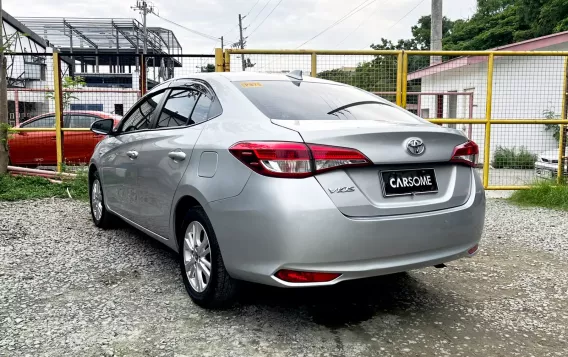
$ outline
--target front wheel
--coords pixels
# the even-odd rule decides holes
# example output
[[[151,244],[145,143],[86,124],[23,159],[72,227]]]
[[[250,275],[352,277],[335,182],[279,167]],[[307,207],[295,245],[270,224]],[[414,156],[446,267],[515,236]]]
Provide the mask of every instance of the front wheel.
[[[190,209],[182,225],[184,235],[180,242],[180,265],[183,282],[188,293],[195,303],[206,308],[221,307],[229,305],[233,301],[237,288],[237,282],[231,278],[225,268],[217,240],[210,221],[202,208],[198,207]]]

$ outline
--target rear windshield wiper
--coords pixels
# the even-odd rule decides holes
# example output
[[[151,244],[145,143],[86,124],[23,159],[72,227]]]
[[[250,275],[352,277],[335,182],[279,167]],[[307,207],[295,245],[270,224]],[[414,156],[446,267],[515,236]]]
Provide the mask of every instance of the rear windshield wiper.
[[[388,105],[386,106],[390,105],[382,102],[374,101],[358,101],[360,102],[355,102],[341,106],[327,113],[327,114],[331,114],[330,115],[350,107],[369,104]]]

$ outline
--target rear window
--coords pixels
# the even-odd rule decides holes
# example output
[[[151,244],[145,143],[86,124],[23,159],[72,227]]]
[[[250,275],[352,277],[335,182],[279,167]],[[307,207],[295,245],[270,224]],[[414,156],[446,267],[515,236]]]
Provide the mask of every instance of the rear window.
[[[233,82],[236,86],[252,103],[270,119],[291,120],[369,120],[392,122],[417,123],[416,116],[399,108],[387,101],[373,94],[351,87],[332,84],[295,81],[255,81],[253,82]],[[375,101],[384,103],[384,105],[372,104],[366,104],[350,107],[332,114],[326,114],[335,109],[348,104],[363,101]]]

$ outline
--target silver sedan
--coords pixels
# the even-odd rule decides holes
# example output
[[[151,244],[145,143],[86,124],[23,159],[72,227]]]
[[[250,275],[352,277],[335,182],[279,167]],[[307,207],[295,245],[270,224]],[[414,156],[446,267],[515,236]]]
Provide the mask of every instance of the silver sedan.
[[[198,74],[191,78],[171,80],[156,87],[133,106],[114,130],[112,119],[93,122],[92,132],[108,135],[97,146],[90,162],[89,173],[92,219],[97,226],[108,229],[117,217],[179,252],[181,273],[187,292],[197,304],[208,308],[230,303],[242,280],[283,287],[309,287],[335,284],[348,280],[400,272],[444,263],[476,254],[484,223],[485,199],[483,188],[475,169],[479,147],[458,131],[431,124],[377,96],[351,86],[304,76],[296,71],[285,76],[250,73],[220,73]]]

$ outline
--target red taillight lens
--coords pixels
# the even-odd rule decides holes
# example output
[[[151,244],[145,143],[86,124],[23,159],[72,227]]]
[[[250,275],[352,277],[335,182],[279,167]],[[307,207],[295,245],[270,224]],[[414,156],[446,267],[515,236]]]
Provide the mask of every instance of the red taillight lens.
[[[325,171],[326,170],[348,166],[358,166],[371,164],[370,160],[360,152],[354,149],[338,147],[308,144],[313,156],[315,163],[315,168],[317,172]]]
[[[467,141],[466,143],[459,145],[455,147],[453,152],[451,161],[453,162],[466,164],[466,165],[474,167],[476,166],[479,152],[478,146],[475,142],[471,141]]]
[[[235,157],[257,173],[267,176],[287,178],[304,178],[323,171],[348,166],[358,166],[372,164],[370,160],[357,150],[346,148],[289,142],[241,142],[232,146],[229,150]]]
[[[285,270],[280,270],[274,275],[278,278],[286,282],[295,283],[307,283],[328,282],[334,280],[342,274],[336,273],[312,272],[299,271]]]

